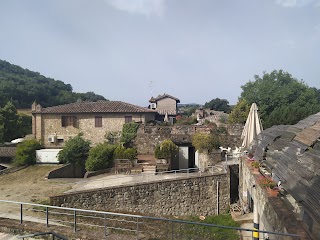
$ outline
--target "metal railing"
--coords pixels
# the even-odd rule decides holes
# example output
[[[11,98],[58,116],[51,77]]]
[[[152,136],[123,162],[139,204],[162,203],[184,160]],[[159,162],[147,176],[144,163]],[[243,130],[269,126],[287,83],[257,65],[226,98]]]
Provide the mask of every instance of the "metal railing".
[[[19,239],[23,239],[24,240],[26,237],[26,239],[31,237],[46,236],[51,235],[53,240],[57,239],[58,240],[68,240],[67,238],[58,234],[54,232],[40,232],[42,233],[38,233],[30,234],[16,237]]]
[[[61,207],[38,204],[0,200],[0,216],[3,218],[14,218],[22,224],[25,222],[31,222],[42,223],[44,227],[54,226],[70,228],[75,232],[82,230],[94,231],[96,239],[107,239],[113,235],[121,236],[125,239],[130,239],[129,237],[137,239],[190,239],[239,239],[241,234],[242,239],[252,239],[252,232],[259,232],[262,237],[268,235],[269,239],[277,239],[282,236],[293,239],[299,239],[298,235],[294,234],[274,232],[219,225],[200,222],[161,218],[138,215],[117,213]],[[6,216],[5,212],[8,208],[11,213]],[[19,211],[15,211],[15,218],[12,214],[14,208]]]

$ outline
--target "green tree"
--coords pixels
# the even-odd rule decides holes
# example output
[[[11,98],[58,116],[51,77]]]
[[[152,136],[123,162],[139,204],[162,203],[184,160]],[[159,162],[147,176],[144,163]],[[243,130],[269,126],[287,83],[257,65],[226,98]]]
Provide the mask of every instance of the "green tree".
[[[0,119],[2,127],[1,126],[2,132],[2,137],[3,141],[10,141],[18,137],[21,137],[19,131],[19,124],[18,122],[19,118],[17,114],[17,111],[15,107],[12,102],[9,101],[1,110],[0,108],[0,115],[3,117]]]
[[[241,124],[245,124],[250,108],[250,107],[245,99],[240,99],[236,106],[234,107],[228,117],[228,122],[231,124],[239,123]]]
[[[177,154],[179,149],[177,145],[172,142],[172,140],[168,139],[165,140],[161,142],[161,144],[156,146],[155,153],[155,157],[158,159],[163,158],[169,160],[175,155]]]
[[[215,98],[210,101],[205,103],[204,108],[210,108],[212,110],[218,111],[222,111],[228,113],[230,112],[231,108],[229,105],[229,102],[225,99]]]
[[[90,142],[89,140],[85,140],[82,136],[82,134],[78,134],[77,136],[71,138],[67,141],[66,142],[64,147],[58,154],[58,159],[60,163],[75,163],[79,165],[83,165],[83,163],[87,156],[90,149]]]
[[[86,160],[85,166],[87,171],[95,171],[110,168],[113,166],[114,155],[115,145],[110,145],[103,143],[102,143],[90,149],[87,161]]]
[[[36,163],[36,150],[43,148],[42,144],[38,141],[34,139],[30,139],[32,140],[25,140],[17,145],[16,154],[15,158],[14,159],[14,164],[18,166],[27,165],[32,165]]]
[[[35,100],[36,101],[45,107],[75,102],[78,98],[84,101],[90,101],[105,100],[105,98],[92,92],[82,93],[74,93],[71,85],[63,83],[62,81],[56,80],[42,76],[40,73],[31,71],[9,63],[5,61],[0,60],[0,107],[3,107],[6,102],[12,101],[17,108],[29,108]]]
[[[210,152],[211,151],[214,149],[215,149],[219,148],[220,144],[219,137],[216,133],[215,135],[213,134],[201,133],[197,133],[192,136],[192,144],[200,153],[206,151]]]
[[[121,139],[120,141],[125,144],[123,145],[128,145],[132,140],[136,138],[138,127],[139,129],[139,124],[134,122],[132,122],[124,124],[122,130]]]
[[[319,105],[319,94],[317,89],[308,87],[305,83],[294,78],[288,73],[281,70],[277,71],[275,70],[270,73],[264,72],[262,77],[255,75],[254,78],[256,79],[245,84],[242,88],[241,98],[246,100],[250,106],[254,101],[259,106],[260,114],[264,127],[270,127],[275,122],[282,124],[295,124],[295,123],[311,114],[316,113]],[[283,114],[290,117],[290,121],[286,118],[283,122],[284,117],[280,116],[281,111],[287,111]],[[298,114],[295,112],[300,108],[306,108],[299,110]],[[276,117],[276,119],[271,119],[270,116]],[[294,108],[289,108],[290,106]],[[291,117],[295,115],[295,117]]]

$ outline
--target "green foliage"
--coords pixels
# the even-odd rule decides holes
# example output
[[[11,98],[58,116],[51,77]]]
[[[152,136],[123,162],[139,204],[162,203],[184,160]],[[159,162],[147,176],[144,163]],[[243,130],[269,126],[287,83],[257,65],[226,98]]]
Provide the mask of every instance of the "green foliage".
[[[136,137],[138,128],[139,128],[139,124],[134,122],[130,122],[123,125],[121,139],[120,141],[125,144],[125,145],[130,143]]]
[[[216,149],[219,148],[220,144],[219,135],[215,134],[197,133],[192,136],[192,144],[200,153],[205,151],[209,151],[209,153],[212,149]]]
[[[2,131],[1,135],[3,141],[10,141],[18,137],[18,118],[17,111],[15,107],[12,102],[7,102],[7,104],[1,109],[0,110],[1,120],[0,118],[1,123],[0,123]]]
[[[159,159],[163,158],[165,159],[169,159],[178,153],[178,149],[179,149],[177,145],[172,142],[172,140],[168,139],[165,140],[161,142],[161,144],[156,146],[155,151],[155,158]]]
[[[197,123],[197,119],[192,117],[185,117],[181,116],[183,117],[177,118],[177,120],[175,124],[176,125],[190,125],[195,124]]]
[[[107,132],[104,137],[105,137],[105,141],[109,144],[118,144],[120,141],[121,136],[121,132]]]
[[[225,99],[215,98],[210,101],[205,103],[204,108],[210,108],[212,110],[218,111],[222,111],[226,113],[229,113],[231,109],[229,105],[229,102]]]
[[[66,142],[64,148],[60,151],[58,155],[58,159],[60,163],[76,163],[80,165],[82,165],[84,160],[87,156],[90,149],[90,141],[83,139],[82,134],[78,134],[77,136],[71,138],[67,141]]]
[[[14,159],[14,164],[18,166],[28,165],[32,165],[36,163],[36,150],[43,148],[43,147],[40,142],[34,139],[30,140],[25,140],[17,145],[16,154],[15,158]]]
[[[32,117],[27,115],[18,113],[18,137],[22,137],[32,133]]]
[[[273,72],[269,73],[264,72],[263,77],[257,75],[253,77],[256,79],[245,84],[242,88],[241,98],[246,100],[250,106],[254,101],[259,106],[260,114],[264,127],[267,128],[275,124],[294,124],[311,114],[318,112],[320,103],[319,98],[320,95],[318,89],[308,87],[303,81],[299,81],[290,74],[281,70],[279,71],[274,70]]]
[[[213,227],[210,227],[193,225],[189,225],[187,226],[183,226],[186,228],[180,230],[183,231],[183,234],[187,233],[190,236],[195,236],[195,238],[201,236],[201,239],[209,239],[222,240],[226,239],[231,240],[238,240],[239,238],[238,232],[236,230]],[[200,220],[198,216],[195,216],[189,217],[186,219],[182,219],[185,220],[195,222],[199,222],[209,224],[213,224],[222,226],[239,227],[240,227],[239,223],[235,222],[232,218],[230,214],[221,214],[219,215],[207,216],[204,220]],[[194,238],[189,238],[192,239]]]
[[[132,160],[136,159],[137,155],[137,150],[134,148],[127,148],[125,152],[125,154],[126,158]]]
[[[105,100],[104,96],[97,95],[92,92],[82,93],[74,93],[70,84],[66,84],[61,81],[45,77],[36,72],[31,71],[9,63],[5,61],[0,60],[0,108],[5,103],[12,100],[17,108],[29,108],[35,100],[44,107],[76,102],[78,99],[92,101]]]
[[[103,143],[102,143],[90,149],[89,153],[88,158],[86,161],[85,166],[87,171],[95,171],[110,168],[113,166],[113,162],[114,158],[113,158],[115,147],[116,149],[115,145],[110,145]]]
[[[248,114],[250,110],[250,106],[249,105],[245,99],[240,99],[236,106],[234,107],[228,117],[228,121],[230,124],[234,124],[238,123],[241,124],[245,124]]]
[[[128,159],[132,160],[136,158],[137,156],[137,150],[134,148],[125,148],[124,146],[120,145],[118,145],[115,150],[114,153],[114,158],[117,159]]]

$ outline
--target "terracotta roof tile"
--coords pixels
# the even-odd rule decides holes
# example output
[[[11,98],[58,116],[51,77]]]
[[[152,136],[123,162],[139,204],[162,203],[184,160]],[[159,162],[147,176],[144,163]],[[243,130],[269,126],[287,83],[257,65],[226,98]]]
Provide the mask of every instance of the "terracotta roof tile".
[[[55,113],[110,113],[156,113],[156,111],[138,106],[123,102],[119,101],[100,101],[96,102],[80,102],[62,105],[44,108],[38,111],[34,111],[31,113],[50,113],[48,114]]]
[[[149,101],[149,102],[153,102],[158,101],[164,98],[170,98],[176,100],[179,104],[180,102],[180,100],[179,99],[172,96],[168,94],[164,94],[162,95],[158,95],[158,97],[154,98],[153,96]]]

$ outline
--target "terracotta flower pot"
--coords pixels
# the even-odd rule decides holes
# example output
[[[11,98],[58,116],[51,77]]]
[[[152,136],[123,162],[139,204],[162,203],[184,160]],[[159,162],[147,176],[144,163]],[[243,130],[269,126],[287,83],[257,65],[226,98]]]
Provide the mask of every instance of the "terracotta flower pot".
[[[277,197],[278,193],[278,190],[272,189],[268,187],[267,190],[268,196],[271,197]]]

